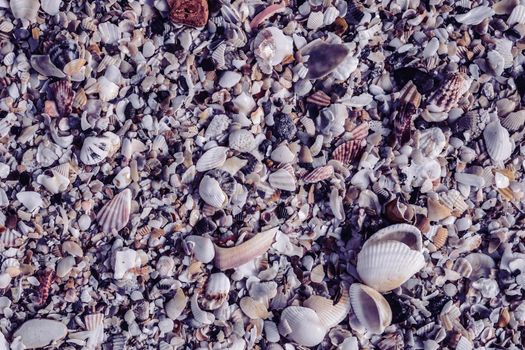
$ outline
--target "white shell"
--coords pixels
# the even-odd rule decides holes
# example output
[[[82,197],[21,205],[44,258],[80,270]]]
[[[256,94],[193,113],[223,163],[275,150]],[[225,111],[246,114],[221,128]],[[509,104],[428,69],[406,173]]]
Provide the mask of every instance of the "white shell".
[[[94,165],[104,160],[109,154],[112,148],[112,143],[110,139],[106,137],[87,137],[84,141],[80,154],[80,159],[84,164],[89,165]]]
[[[413,250],[422,251],[422,236],[420,230],[416,227],[412,225],[408,224],[396,224],[384,228],[378,231],[371,236],[363,245],[362,250],[370,245],[378,242],[393,241],[397,241],[405,244]]]
[[[31,319],[22,324],[13,335],[14,338],[21,337],[21,342],[25,348],[31,349],[36,348],[42,348],[65,337],[68,332],[66,325],[61,322],[49,319],[38,319]]]
[[[496,51],[503,57],[504,61],[504,68],[508,68],[512,67],[514,61],[514,57],[512,53],[513,43],[513,42],[507,39],[501,38],[503,39],[497,39],[496,42]]]
[[[336,304],[331,300],[320,296],[314,295],[304,301],[303,306],[313,309],[317,314],[321,322],[327,330],[334,327],[344,320],[350,310],[350,300],[348,292],[348,288],[344,288],[342,296]]]
[[[109,22],[99,23],[98,28],[102,41],[106,44],[115,44],[120,38],[120,34],[118,26],[112,23]]]
[[[325,336],[327,331],[321,322],[315,311],[309,308],[298,306],[289,306],[282,311],[278,328],[281,335],[285,336],[289,339],[303,346],[315,346],[322,342]]]
[[[222,166],[226,160],[227,156],[228,148],[226,147],[214,147],[205,152],[199,159],[196,164],[196,170],[200,172],[204,172],[208,170],[214,169]]]
[[[334,6],[330,6],[325,10],[324,14],[323,23],[324,26],[331,25],[336,19],[339,15],[339,10]]]
[[[515,24],[525,24],[525,5],[520,4],[515,7],[514,8],[511,13],[507,20],[507,25],[511,26]]]
[[[10,6],[12,13],[15,18],[22,18],[31,21],[35,20],[38,14],[38,9],[39,11],[40,4],[38,0],[10,0]]]
[[[354,313],[359,321],[370,333],[382,334],[385,328],[390,325],[392,318],[392,313],[389,304],[383,296],[373,289],[365,285],[357,283],[353,283],[350,287],[349,295],[353,313]]]
[[[104,339],[104,314],[100,313],[95,314],[85,315],[85,322],[86,328],[90,333],[87,343],[87,348],[95,348],[103,343]]]
[[[498,119],[489,123],[485,128],[483,132],[483,135],[487,151],[492,160],[497,161],[503,161],[509,158],[512,152],[513,147],[512,143],[510,139],[509,132],[501,125]]]
[[[205,310],[213,310],[217,309],[223,305],[228,298],[231,285],[230,280],[224,273],[220,272],[211,274],[206,283],[205,292],[201,300],[201,304]]]
[[[505,59],[498,51],[494,50],[488,52],[486,60],[493,73],[497,76],[499,76],[503,73],[505,65]]]
[[[247,94],[246,92],[242,92],[241,94],[236,97],[236,98],[232,100],[235,106],[239,111],[239,113],[246,115],[250,113],[255,107],[256,105],[255,101],[252,96],[252,95]]]
[[[221,87],[229,89],[236,85],[240,80],[242,76],[240,73],[231,71],[227,71],[225,72],[224,72],[219,80],[219,84]]]
[[[119,86],[104,76],[103,76],[98,79],[97,84],[97,91],[101,100],[105,102],[107,102],[114,99],[118,96],[119,90]]]
[[[131,170],[129,166],[127,166],[122,169],[119,172],[114,178],[113,180],[113,184],[119,189],[123,189],[127,187],[131,182]]]
[[[187,303],[188,299],[185,295],[182,289],[178,288],[176,293],[174,297],[165,304],[166,313],[169,318],[173,320],[177,319],[182,313]]]
[[[359,252],[357,262],[357,271],[363,282],[380,292],[384,292],[392,290],[400,286],[416,273],[424,267],[425,261],[423,254],[417,250],[413,250],[405,244],[397,241],[382,241],[368,245]]]
[[[230,124],[230,120],[227,115],[221,114],[219,115],[215,115],[208,126],[205,133],[205,137],[209,139],[212,139],[223,134],[228,128]]]
[[[254,149],[255,145],[255,139],[253,135],[250,131],[244,129],[240,129],[232,132],[229,136],[229,145],[231,148],[240,152],[249,152]]]
[[[215,255],[215,249],[213,244],[210,238],[206,237],[199,236],[191,235],[185,238],[186,242],[192,242],[192,252],[197,260],[203,263],[208,263],[214,259]]]
[[[3,288],[7,288],[10,284],[12,280],[12,278],[9,273],[5,272],[4,273],[0,273],[0,288],[5,289]]]
[[[323,26],[324,18],[324,16],[322,12],[318,11],[319,12],[311,12],[309,15],[307,22],[307,28],[311,30],[316,30],[321,27]]]
[[[61,278],[63,278],[69,274],[75,264],[75,258],[72,256],[68,256],[63,258],[57,263],[56,271],[56,275]]]
[[[418,149],[421,150],[424,156],[434,159],[442,152],[446,145],[446,138],[442,130],[439,128],[434,127],[429,129],[423,130],[420,135],[419,141],[419,145]]]
[[[276,162],[283,163],[288,163],[292,162],[295,158],[295,155],[286,144],[281,144],[272,151],[271,155],[271,159]]]
[[[269,27],[260,31],[254,40],[254,52],[262,72],[269,75],[272,71],[272,67],[279,64],[288,56],[293,54],[293,39],[287,36],[277,27]],[[322,22],[322,13],[321,15],[321,24]]]
[[[38,192],[28,191],[23,191],[25,192],[20,192],[16,194],[16,196],[17,200],[21,202],[24,207],[30,212],[32,212],[43,205],[43,201],[40,194]]]
[[[97,215],[97,220],[102,230],[106,233],[110,233],[117,232],[124,228],[128,224],[130,216],[132,194],[130,189],[125,189],[114,197],[107,203],[104,206]]]
[[[50,175],[42,174],[37,177],[37,182],[46,188],[50,193],[56,194],[65,191],[70,183],[69,177],[66,177],[54,170],[50,170],[51,174]]]
[[[211,324],[214,322],[215,318],[214,314],[201,310],[198,304],[198,293],[194,293],[190,303],[191,310],[195,320],[198,322],[205,324]]]
[[[295,191],[296,187],[296,180],[294,176],[288,171],[284,169],[279,169],[273,173],[269,175],[268,181],[273,188],[290,191]]]
[[[217,208],[221,208],[224,206],[228,199],[226,195],[222,190],[218,181],[215,179],[207,175],[205,175],[202,179],[199,186],[199,194],[202,200],[209,205]]]
[[[15,53],[14,52],[10,52],[4,56],[3,61],[4,65],[9,66],[11,66],[14,62],[15,57]]]
[[[494,15],[494,11],[491,7],[487,6],[478,6],[464,14],[456,15],[455,18],[458,22],[467,25],[476,25],[481,23],[485,19],[490,17]]]
[[[127,249],[116,251],[114,254],[114,279],[122,279],[130,269],[140,266],[140,259],[137,254],[135,250],[125,248]]]
[[[522,110],[511,113],[503,119],[501,121],[501,125],[506,128],[506,129],[511,131],[515,131],[521,128],[525,123],[525,110]]]
[[[61,0],[41,0],[42,2],[41,4],[43,11],[52,16],[53,16],[57,15],[60,11]]]

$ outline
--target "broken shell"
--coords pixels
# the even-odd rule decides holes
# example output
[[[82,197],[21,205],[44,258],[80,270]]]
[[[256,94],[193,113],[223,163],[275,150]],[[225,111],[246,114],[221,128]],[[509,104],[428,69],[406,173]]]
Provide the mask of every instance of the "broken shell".
[[[385,214],[390,221],[397,223],[405,223],[410,222],[414,219],[415,213],[414,208],[410,205],[405,204],[397,198],[395,198],[387,203],[385,206]]]
[[[422,236],[420,230],[416,227],[412,225],[406,224],[396,224],[384,228],[380,230],[375,233],[363,244],[362,251],[371,245],[379,242],[396,241],[403,243],[411,249],[421,252],[422,250]]]
[[[253,150],[255,146],[255,139],[253,135],[250,131],[244,129],[240,129],[232,132],[229,136],[229,145],[231,148],[240,152],[249,152]]]
[[[57,15],[60,11],[61,0],[42,0],[42,10],[48,14],[52,16],[53,16]]]
[[[97,220],[102,230],[106,233],[111,233],[118,232],[128,224],[130,216],[132,194],[130,189],[125,189],[114,197],[107,203],[104,206],[97,215]]]
[[[448,236],[448,232],[447,228],[439,227],[434,235],[433,234],[432,241],[433,243],[436,248],[437,249],[441,249],[445,244],[447,240]]]
[[[319,319],[326,329],[329,329],[334,327],[344,320],[350,310],[350,300],[348,290],[348,288],[344,287],[342,294],[338,302],[334,304],[335,303],[331,300],[320,296],[314,295],[304,301],[303,306],[313,309],[318,315]]]
[[[518,4],[518,5],[514,7],[510,15],[507,20],[507,25],[512,26],[515,24],[525,24],[525,5],[521,4]]]
[[[32,66],[36,71],[44,76],[54,77],[62,79],[67,77],[64,73],[53,64],[49,56],[50,55],[32,55],[30,61]]]
[[[220,272],[211,274],[206,283],[205,292],[201,297],[200,304],[204,309],[209,310],[213,310],[217,309],[223,305],[228,299],[230,290],[230,280],[223,272]]]
[[[487,6],[478,6],[465,13],[461,14],[455,16],[455,19],[460,23],[467,25],[477,25],[481,23],[485,19],[493,16],[495,12],[491,7]]]
[[[229,126],[231,121],[227,116],[223,114],[218,114],[220,115],[215,115],[208,126],[205,133],[205,137],[209,139],[212,139],[221,135],[227,130]]]
[[[308,56],[308,60],[306,63],[308,70],[307,79],[319,79],[329,74],[337,68],[345,59],[349,54],[349,50],[345,45],[339,44],[331,44],[320,41],[315,41],[302,48],[301,53],[302,56]]]
[[[434,159],[440,155],[446,145],[446,138],[442,130],[439,128],[434,127],[422,131],[419,138],[419,145],[418,149],[421,150],[424,156]]]
[[[113,180],[113,184],[119,189],[123,189],[127,187],[131,182],[131,171],[130,167],[126,167],[122,169],[118,173]]]
[[[362,154],[366,147],[366,140],[362,139],[354,139],[356,140],[351,140],[342,144],[335,149],[332,155],[332,158],[341,162],[343,165],[348,166],[355,160],[357,160]]]
[[[279,169],[273,173],[269,175],[268,181],[273,188],[290,191],[295,191],[296,187],[296,180],[294,176],[288,171],[284,169]]]
[[[353,283],[350,287],[349,295],[352,309],[360,323],[371,333],[380,334],[391,324],[392,318],[392,312],[390,306],[385,298],[375,290],[365,285],[357,283]]]
[[[66,325],[61,322],[49,319],[31,319],[22,324],[13,334],[13,338],[21,337],[20,342],[26,348],[42,348],[65,337],[68,332]],[[16,3],[18,1],[12,1]]]
[[[359,252],[357,260],[357,271],[363,282],[381,292],[389,291],[400,286],[416,273],[424,267],[425,261],[423,254],[419,251],[413,250],[405,244],[397,241],[379,241],[372,244],[368,244]]]
[[[495,120],[488,124],[483,131],[483,135],[487,151],[492,160],[497,162],[506,160],[511,156],[513,147],[512,143],[510,139],[509,132],[505,128],[501,126],[499,120]]]
[[[315,311],[309,308],[298,306],[289,306],[283,310],[278,327],[280,334],[297,343],[303,346],[315,346],[322,342],[325,336],[327,331],[321,322]]]
[[[427,202],[427,216],[430,221],[439,221],[444,219],[448,217],[452,214],[452,210],[448,207],[442,204],[439,200],[428,197]]]
[[[318,12],[311,12],[308,17],[307,24],[308,25],[306,25],[308,29],[314,30],[314,31],[323,26],[324,20],[324,14],[320,11],[316,11]]]
[[[239,305],[241,309],[249,318],[254,320],[259,319],[266,319],[269,315],[267,308],[262,303],[257,301],[250,297],[244,297],[239,301]]]
[[[39,0],[17,0],[15,1],[10,1],[10,6],[12,14],[16,18],[26,19],[30,21],[34,21],[37,17],[40,6]]]
[[[182,313],[186,306],[188,299],[181,288],[178,288],[176,293],[174,297],[168,301],[165,305],[166,314],[170,319],[174,320],[178,318]]]
[[[72,88],[71,82],[67,80],[62,80],[49,85],[54,98],[59,115],[63,117],[67,116],[71,113],[72,109],[72,105],[74,98],[75,94]]]
[[[228,148],[226,147],[214,147],[205,152],[199,159],[196,164],[196,171],[203,172],[220,167],[223,165],[226,160],[227,156]]]
[[[281,163],[290,163],[295,159],[295,155],[286,144],[281,144],[273,150],[270,156],[273,161]]]
[[[293,55],[293,39],[287,36],[277,27],[268,27],[259,32],[254,40],[253,44],[254,52],[261,70],[264,74],[271,74],[273,66],[280,64],[288,56]]]
[[[331,178],[334,174],[334,170],[333,166],[329,165],[327,165],[315,169],[304,177],[303,180],[306,183],[315,183]]]
[[[69,178],[65,177],[61,174],[55,171],[51,170],[52,171],[47,171],[43,174],[39,175],[37,178],[37,182],[46,188],[50,193],[56,194],[65,191],[68,186],[69,186],[70,182]]]
[[[438,89],[430,99],[429,106],[426,108],[431,112],[448,112],[457,105],[462,96],[467,92],[470,87],[471,82],[465,73],[460,72],[449,76],[445,81],[440,89]]]
[[[198,236],[194,235],[186,236],[186,242],[192,242],[192,246],[191,250],[197,260],[201,262],[206,264],[210,262],[214,259],[215,255],[215,249],[212,242],[210,238],[206,237]]]
[[[202,200],[206,203],[214,207],[218,208],[222,208],[228,200],[228,198],[221,188],[219,182],[214,178],[210,176],[206,175],[202,178],[199,187],[199,194]]]
[[[40,194],[38,192],[30,191],[24,191],[16,194],[16,197],[19,202],[26,207],[29,212],[33,212],[34,211],[42,206],[44,202],[43,201]]]
[[[115,251],[113,256],[114,260],[114,279],[123,279],[126,274],[131,270],[135,268],[140,266],[140,258],[135,250],[125,248],[120,250]]]
[[[273,242],[275,234],[277,233],[277,227],[269,230],[258,233],[250,239],[237,246],[226,248],[215,246],[215,266],[221,270],[225,270],[237,267],[246,263],[264,254],[270,247]]]

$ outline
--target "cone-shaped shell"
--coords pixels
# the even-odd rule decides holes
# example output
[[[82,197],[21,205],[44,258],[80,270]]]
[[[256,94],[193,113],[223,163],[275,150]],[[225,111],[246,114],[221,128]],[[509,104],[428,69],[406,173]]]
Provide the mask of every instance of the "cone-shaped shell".
[[[227,156],[228,148],[226,147],[215,147],[211,149],[202,154],[196,164],[196,170],[200,172],[204,172],[208,170],[214,169],[222,166],[226,160]]]
[[[330,299],[320,296],[314,295],[308,298],[303,304],[303,306],[313,309],[317,314],[322,324],[328,329],[334,327],[342,321],[348,315],[350,308],[350,300],[348,292],[348,288],[344,288],[342,296],[336,304]]]
[[[369,332],[378,334],[382,333],[387,326],[389,326],[392,320],[392,311],[387,301],[383,296],[373,289],[365,285],[357,283],[353,283],[350,287],[349,293],[352,310],[363,327],[365,327]]]
[[[129,221],[130,215],[132,194],[130,189],[125,189],[108,202],[100,211],[97,216],[97,219],[102,230],[107,233],[117,232],[126,226]]]
[[[214,207],[218,208],[222,208],[225,203],[226,203],[228,198],[221,188],[219,182],[214,178],[210,176],[205,175],[202,179],[199,186],[199,194],[203,201],[208,204]]]
[[[357,272],[364,283],[380,292],[386,292],[394,289],[400,286],[416,273],[424,267],[425,261],[423,254],[417,250],[413,250],[405,244],[397,241],[380,241],[373,244],[368,244],[362,249],[358,255],[357,264]]]
[[[405,244],[413,250],[422,251],[422,236],[420,230],[416,227],[412,225],[408,224],[396,224],[384,228],[378,231],[371,236],[364,244],[362,250],[363,250],[369,246],[378,242],[393,241],[397,241],[401,242]]]
[[[495,161],[503,161],[509,158],[512,152],[512,143],[510,139],[509,132],[505,128],[501,126],[499,120],[495,120],[488,124],[484,130],[483,135],[487,151],[490,157]]]
[[[283,310],[278,328],[281,335],[285,336],[289,339],[303,346],[315,346],[322,342],[326,334],[327,330],[322,324],[318,316],[315,311],[309,308],[298,306],[289,306]]]

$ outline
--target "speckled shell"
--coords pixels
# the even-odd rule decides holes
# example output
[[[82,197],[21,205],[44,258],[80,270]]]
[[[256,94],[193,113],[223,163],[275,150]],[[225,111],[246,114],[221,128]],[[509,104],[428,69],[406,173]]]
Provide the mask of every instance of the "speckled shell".
[[[353,313],[354,313],[361,324],[364,327],[371,333],[379,334],[383,333],[384,329],[389,326],[392,320],[392,311],[387,301],[383,296],[373,289],[365,285],[359,283],[355,283],[350,286],[349,295]]]
[[[332,165],[327,165],[315,169],[308,174],[302,179],[306,183],[314,183],[322,181],[328,179],[332,177],[334,173],[334,169]]]
[[[501,126],[499,120],[495,120],[488,124],[483,131],[483,135],[487,151],[492,160],[497,162],[506,160],[511,156],[513,147],[512,143],[510,139],[509,132],[505,128]]]
[[[232,132],[229,136],[229,147],[240,152],[249,152],[253,150],[255,146],[255,139],[253,135],[250,131],[244,129],[240,129]]]
[[[215,138],[221,135],[227,130],[231,122],[227,115],[222,114],[218,114],[220,115],[215,115],[208,126],[205,133],[205,137],[211,139]]]
[[[309,308],[298,306],[288,306],[281,314],[280,322],[278,327],[281,334],[287,338],[303,346],[315,346],[322,342],[325,336],[327,331],[321,322],[315,311]]]
[[[97,220],[102,230],[107,233],[112,233],[117,232],[124,228],[128,224],[130,216],[132,194],[130,189],[125,189],[114,197],[107,203],[104,206],[97,215]]]
[[[111,150],[112,146],[112,142],[109,138],[105,137],[87,137],[84,141],[80,154],[80,159],[84,164],[89,165],[94,165],[102,161],[107,157]]]

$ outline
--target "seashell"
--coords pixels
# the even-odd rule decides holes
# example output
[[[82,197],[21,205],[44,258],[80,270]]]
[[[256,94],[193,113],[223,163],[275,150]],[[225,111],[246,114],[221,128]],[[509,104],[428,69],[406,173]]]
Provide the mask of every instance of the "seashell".
[[[75,94],[73,91],[71,83],[69,80],[63,80],[50,84],[50,89],[56,104],[57,109],[59,113],[59,116],[64,117],[69,115],[72,110],[72,106]]]
[[[91,347],[95,348],[100,345],[104,342],[104,314],[100,313],[86,315],[84,319],[86,329],[91,333],[87,342],[87,347]]]
[[[509,132],[501,125],[498,119],[489,123],[485,128],[483,132],[483,136],[487,152],[492,160],[499,162],[504,161],[510,157],[513,149],[513,145],[510,139]]]
[[[10,5],[11,11],[14,17],[18,19],[26,19],[30,21],[34,21],[37,17],[40,6],[39,0],[17,0],[15,1],[10,1]]]
[[[6,272],[2,273],[0,273],[0,288],[3,289],[8,288],[12,280],[12,277]]]
[[[78,81],[83,79],[82,73],[83,75],[83,69],[84,65],[88,62],[84,59],[74,59],[66,64],[63,69],[64,73],[68,76],[73,80]]]
[[[242,76],[240,73],[231,71],[227,71],[223,72],[220,79],[219,80],[219,85],[224,88],[228,89],[234,87],[240,80]]]
[[[471,253],[464,258],[471,264],[472,268],[472,272],[468,279],[475,281],[483,277],[488,277],[491,275],[491,271],[495,268],[495,264],[493,259],[489,256],[485,254],[479,253]]]
[[[15,54],[14,52],[10,52],[4,56],[3,61],[4,65],[9,66],[11,66],[14,62],[15,58]]]
[[[225,53],[226,51],[227,46],[225,43],[221,43],[223,44],[218,45],[213,52],[211,56],[214,61],[215,61],[217,69],[221,69],[225,67],[226,63]]]
[[[348,291],[348,288],[344,288],[341,296],[338,302],[334,304],[334,301],[320,296],[314,295],[304,301],[303,306],[313,309],[317,314],[319,319],[325,328],[328,329],[335,327],[346,318],[350,310],[350,299]]]
[[[416,227],[412,225],[408,224],[396,224],[384,228],[378,231],[371,236],[363,245],[362,250],[363,250],[369,246],[380,242],[395,241],[403,243],[411,249],[421,252],[422,250],[422,238],[420,230]]]
[[[37,304],[40,305],[44,305],[47,300],[49,295],[49,291],[52,283],[55,278],[55,274],[53,270],[47,268],[43,272],[38,278],[39,284]]]
[[[116,146],[117,138],[120,143],[120,139],[114,134],[106,132],[103,137],[87,137],[84,141],[80,154],[80,158],[83,163],[87,165],[92,165],[97,164],[103,160],[110,155]]]
[[[323,23],[324,26],[330,25],[335,22],[336,19],[339,15],[339,10],[334,6],[330,6],[325,10],[324,14]]]
[[[296,180],[294,176],[288,171],[284,169],[279,169],[268,176],[268,180],[270,184],[273,188],[289,191],[295,191],[296,187]]]
[[[349,54],[349,50],[345,45],[339,44],[331,44],[316,40],[301,49],[301,54],[303,57],[308,56],[307,65],[308,70],[307,79],[319,79],[333,72],[345,59]]]
[[[13,230],[7,230],[0,234],[0,248],[7,248],[20,246],[22,242],[21,243],[20,235]]]
[[[311,91],[313,87],[312,83],[308,80],[304,79],[299,79],[294,85],[294,91],[297,96],[302,97],[306,95]],[[308,117],[304,117],[302,118],[306,118]]]
[[[358,320],[367,331],[376,334],[380,334],[391,324],[392,318],[392,312],[390,306],[385,298],[375,290],[365,285],[358,283],[354,283],[350,286],[349,293],[350,301],[352,309]]]
[[[237,109],[238,109],[240,114],[248,115],[255,107],[256,105],[255,101],[252,96],[252,95],[245,93],[247,92],[242,92],[241,94],[236,97],[233,101],[233,103]]]
[[[83,251],[79,244],[76,243],[72,241],[65,241],[62,245],[62,251],[71,255],[75,257],[83,257]]]
[[[408,205],[401,201],[397,197],[387,203],[385,206],[385,213],[388,219],[393,222],[398,223],[406,223],[410,222],[414,219],[415,213],[414,208],[410,205]]]
[[[486,60],[487,66],[492,74],[496,76],[501,76],[504,70],[505,66],[505,59],[498,51],[494,50],[487,52]]]
[[[120,170],[113,180],[113,184],[119,189],[123,189],[127,187],[131,182],[131,171],[130,167],[124,167],[124,168]]]
[[[98,25],[98,31],[100,32],[100,36],[104,44],[116,44],[120,39],[121,34],[117,25],[114,24],[109,22],[103,22]]]
[[[201,262],[206,264],[210,262],[214,259],[215,255],[215,249],[213,244],[210,238],[201,236],[191,235],[186,237],[185,242],[192,242],[192,246],[191,250],[196,259]]]
[[[454,189],[450,190],[441,196],[441,202],[447,207],[452,210],[457,210],[460,214],[467,210],[468,208],[468,204],[466,203],[464,198],[460,192]]]
[[[439,227],[434,235],[433,234],[432,241],[433,243],[436,248],[437,249],[441,249],[445,244],[447,240],[448,236],[448,231],[447,229],[443,227]]]
[[[170,13],[169,17],[172,22],[190,26],[193,27],[204,27],[208,21],[209,13],[208,2],[204,0],[169,0],[168,2],[170,9]]]
[[[334,174],[334,170],[333,166],[329,165],[327,165],[315,169],[308,174],[302,179],[306,183],[315,183],[331,178]]]
[[[425,261],[423,254],[419,251],[413,250],[407,245],[398,241],[381,241],[377,242],[366,242],[358,255],[357,264],[357,271],[363,282],[380,292],[387,292],[400,286],[416,273],[424,267]]]
[[[69,186],[70,182],[69,178],[63,175],[55,170],[51,170],[45,172],[37,177],[37,182],[46,188],[50,193],[56,194],[65,191],[68,186]]]
[[[439,154],[441,154],[447,143],[446,137],[443,132],[440,128],[435,127],[424,130],[420,133],[418,145],[418,149],[422,151],[422,154],[426,157],[433,159],[437,158]]]
[[[36,71],[44,76],[48,77],[54,77],[62,79],[67,76],[58,68],[53,64],[51,60],[49,55],[32,55],[30,61],[31,65]]]
[[[38,192],[28,191],[24,191],[16,194],[16,197],[19,202],[30,212],[32,212],[36,210],[41,207],[44,203],[42,199],[40,194]]]
[[[464,258],[460,258],[455,261],[452,269],[456,272],[463,277],[469,278],[473,271],[473,267],[472,266],[468,260]]]
[[[117,233],[127,225],[129,221],[131,210],[131,204],[132,194],[130,189],[126,189],[121,192],[112,198],[109,202],[104,205],[97,215],[97,220],[103,232],[108,233]]]
[[[273,150],[270,156],[271,159],[276,162],[283,163],[290,163],[295,159],[295,155],[286,144],[281,144]]]
[[[114,279],[123,279],[127,272],[135,268],[140,266],[140,258],[135,250],[124,248],[125,249],[115,251],[113,256],[114,260],[113,262],[114,272]]]
[[[7,21],[4,21],[0,23],[0,32],[6,33],[10,33],[14,28],[14,26],[11,22]]]
[[[66,337],[68,330],[65,324],[56,320],[37,318],[35,319],[31,319],[25,322],[14,332],[13,337],[15,338],[20,337],[20,344],[25,348],[41,348],[45,347]],[[12,1],[16,3],[18,1]]]
[[[13,258],[7,258],[9,259],[5,259],[2,263],[2,269],[1,269],[3,273],[7,273],[11,278],[15,278],[20,275],[21,271],[20,267],[20,263],[17,259]]]
[[[279,4],[273,4],[267,7],[262,11],[257,14],[250,22],[250,28],[253,29],[257,28],[257,27],[267,19],[274,15],[275,14],[280,12],[286,9],[286,5],[283,3]]]
[[[455,18],[457,22],[467,25],[477,25],[487,18],[492,17],[495,13],[491,7],[487,6],[478,6],[463,14],[456,15]]]
[[[512,41],[511,41],[507,39],[499,39],[497,40],[496,41],[496,48],[495,46],[496,52],[497,52],[503,57],[504,63],[504,68],[508,68],[512,67],[514,61],[514,57],[512,53],[512,49],[513,45]]]
[[[42,2],[41,1],[42,10],[48,14],[52,16],[53,16],[57,15],[60,11],[61,0],[41,0]]]
[[[348,166],[354,161],[361,157],[366,147],[366,140],[362,139],[355,139],[346,142],[340,145],[336,148],[332,154],[332,159],[340,161],[343,165]]]
[[[462,336],[458,342],[455,349],[458,350],[471,350],[473,349],[473,345],[471,341],[467,338],[463,336]]]
[[[250,131],[244,129],[240,129],[232,132],[229,136],[229,147],[240,152],[248,152],[252,151],[255,147],[255,139],[253,135]]]
[[[516,24],[525,24],[525,5],[521,4],[518,4],[518,5],[514,7],[510,15],[507,20],[507,25],[512,26]]]
[[[309,308],[298,306],[288,306],[283,310],[278,327],[280,334],[297,343],[303,346],[313,347],[321,343],[327,332],[326,328],[322,324],[315,311]]]
[[[107,102],[114,99],[118,96],[119,90],[120,89],[118,85],[108,79],[104,75],[97,80],[96,86],[96,91],[99,95],[100,99],[104,102]]]
[[[318,29],[323,26],[324,20],[324,15],[322,12],[318,11],[316,12],[311,12],[308,17],[307,24],[306,23],[307,28],[314,31]]]
[[[209,205],[217,208],[221,208],[228,202],[228,198],[221,188],[220,183],[214,178],[210,176],[206,175],[202,179],[199,186],[199,194],[202,200]]]
[[[324,91],[320,90],[318,90],[307,98],[306,101],[309,103],[321,106],[329,106],[331,103],[331,98]]]
[[[221,114],[219,115],[215,115],[210,123],[207,128],[205,133],[205,137],[208,139],[212,139],[222,135],[228,128],[230,124],[230,120],[227,115]]]
[[[524,124],[525,126],[525,110],[521,110],[509,114],[505,118],[501,120],[501,125],[510,131],[516,131],[520,129]]]
[[[176,293],[174,297],[168,301],[165,305],[166,315],[172,320],[177,319],[182,313],[186,306],[188,299],[181,288],[178,288]]]
[[[430,98],[430,102],[427,108],[430,112],[449,112],[453,108],[455,108],[463,95],[469,90],[471,82],[465,73],[459,72],[449,76],[443,83],[441,88],[436,91]]]
[[[75,264],[75,258],[72,256],[68,256],[63,258],[57,263],[56,272],[57,277],[62,278],[66,277],[71,271]]]
[[[293,39],[287,36],[277,27],[269,27],[260,31],[255,38],[253,42],[253,47],[257,62],[262,72],[266,74],[271,74],[273,67],[282,63],[285,58],[293,54]]]
[[[444,219],[448,217],[452,214],[452,209],[445,205],[440,202],[439,200],[435,199],[429,197],[427,200],[427,216],[430,221],[439,221]]]
[[[211,274],[206,283],[205,291],[200,300],[200,305],[206,310],[215,310],[222,306],[228,299],[231,285],[230,280],[224,273],[220,272]]]
[[[250,297],[244,297],[239,301],[239,305],[244,314],[246,314],[249,318],[253,320],[260,319],[264,319],[268,318],[269,314],[267,308],[262,303],[257,301]]]
[[[305,116],[306,117],[302,117],[300,121],[308,135],[313,136],[315,135],[316,131],[315,123],[313,119],[310,118]]]
[[[194,293],[190,301],[190,305],[191,311],[196,321],[206,325],[212,324],[214,322],[215,318],[214,314],[201,310],[198,304],[198,293]]]
[[[421,95],[412,81],[409,81],[403,88],[400,94],[400,98],[396,114],[395,114],[393,119],[397,140],[400,145],[403,145],[410,141],[411,135],[412,120],[416,113],[421,101]]]
[[[237,267],[251,261],[265,253],[270,247],[273,242],[274,237],[277,232],[277,227],[269,230],[258,233],[247,241],[246,241],[239,245],[234,247],[226,248],[215,246],[215,266],[221,270],[225,270]]]
[[[224,163],[226,161],[228,149],[227,147],[214,147],[205,152],[199,159],[196,164],[196,170],[200,172],[204,172],[216,168],[221,167]]]

